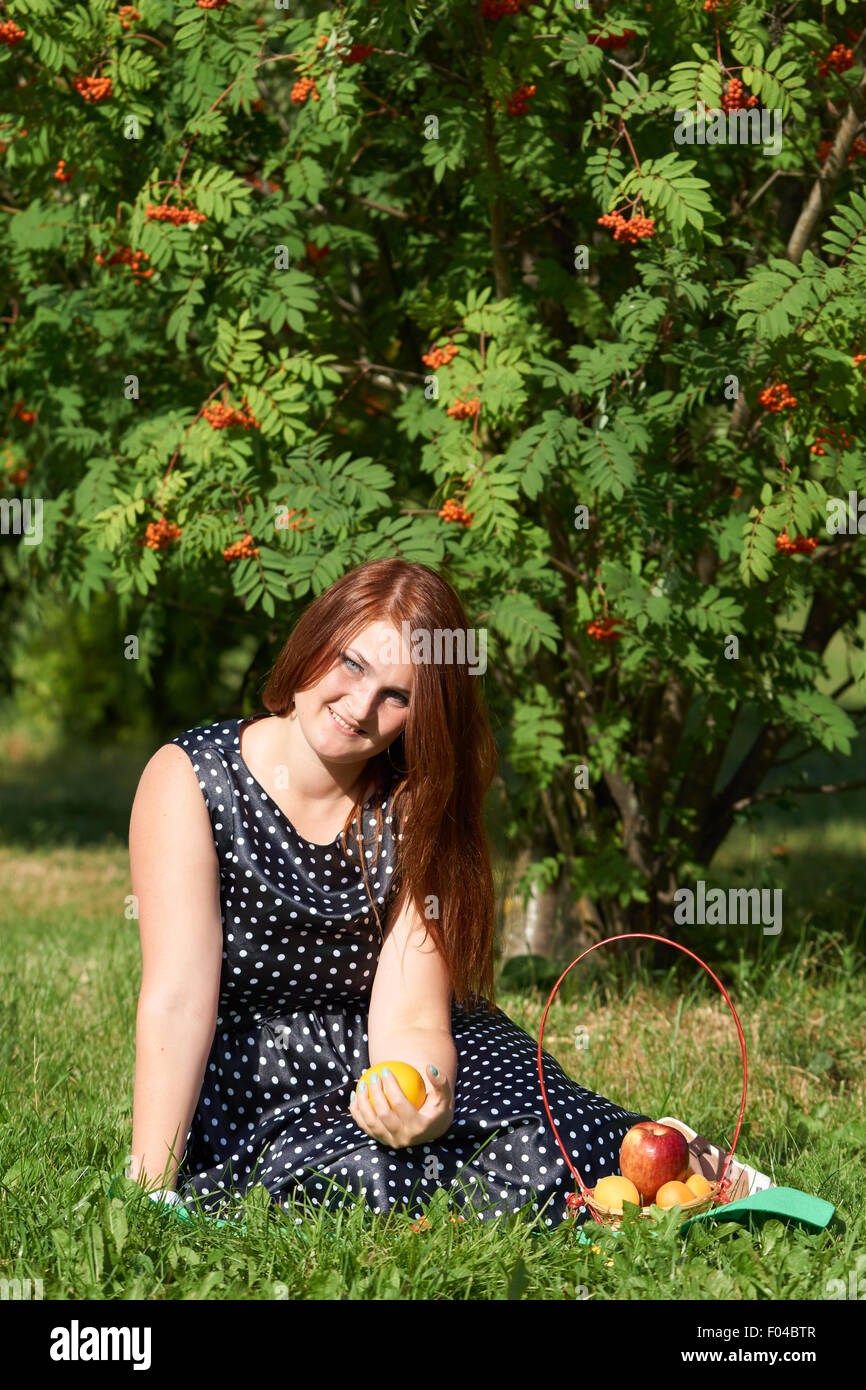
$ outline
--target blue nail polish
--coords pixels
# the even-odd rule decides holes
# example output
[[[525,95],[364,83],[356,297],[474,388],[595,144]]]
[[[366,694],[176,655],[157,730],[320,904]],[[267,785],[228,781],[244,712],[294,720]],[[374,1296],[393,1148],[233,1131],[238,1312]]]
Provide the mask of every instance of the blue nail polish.
[[[390,1072],[387,1067],[383,1067],[381,1073],[382,1077],[390,1076]]]
[[[438,1069],[432,1064],[430,1064],[430,1069],[434,1076],[438,1076],[439,1074]]]
[[[366,1092],[367,1083],[363,1081],[359,1083],[358,1090],[359,1094]]]

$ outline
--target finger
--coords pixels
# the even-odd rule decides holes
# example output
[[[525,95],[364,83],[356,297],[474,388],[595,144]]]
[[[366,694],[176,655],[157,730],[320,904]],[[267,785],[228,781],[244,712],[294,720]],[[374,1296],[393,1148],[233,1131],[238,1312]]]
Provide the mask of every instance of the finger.
[[[369,1103],[373,1112],[381,1122],[386,1118],[388,1111],[388,1104],[383,1093],[382,1078],[377,1072],[373,1072],[370,1077],[367,1089]]]
[[[409,1100],[396,1078],[390,1071],[386,1070],[382,1076],[382,1088],[386,1096],[390,1101],[395,1112],[405,1117],[409,1117],[416,1108]]]
[[[358,1122],[363,1128],[367,1129],[371,1122],[375,1122],[375,1111],[371,1105],[366,1084],[362,1084],[354,1091],[352,1097],[351,1108]]]
[[[386,1142],[377,1114],[370,1102],[365,1085],[359,1093],[353,1092],[350,1104],[350,1110],[356,1123],[365,1133],[381,1142]]]
[[[401,1128],[401,1101],[412,1110],[414,1109],[400,1090],[393,1075],[389,1072],[385,1077],[380,1077],[378,1073],[373,1073],[371,1080],[371,1090],[379,1107],[376,1112],[379,1123],[387,1138],[383,1142],[391,1142]],[[389,1106],[389,1096],[392,1102]],[[395,1087],[398,1094],[394,1094]],[[405,1122],[405,1113],[402,1118]]]
[[[381,1080],[374,1072],[368,1082],[364,1084],[363,1089],[359,1088],[361,1096],[360,1113],[364,1121],[364,1127],[371,1136],[384,1143],[390,1142],[391,1136],[388,1118],[392,1113],[382,1092]]]
[[[429,1082],[435,1089],[435,1094],[442,1097],[446,1102],[450,1102],[452,1094],[451,1084],[446,1073],[441,1072],[435,1073],[433,1068],[433,1064],[428,1064],[427,1070],[428,1074]]]
[[[361,1115],[367,1119],[376,1118],[377,1112],[371,1084],[367,1082],[360,1082],[356,1090],[356,1104]]]

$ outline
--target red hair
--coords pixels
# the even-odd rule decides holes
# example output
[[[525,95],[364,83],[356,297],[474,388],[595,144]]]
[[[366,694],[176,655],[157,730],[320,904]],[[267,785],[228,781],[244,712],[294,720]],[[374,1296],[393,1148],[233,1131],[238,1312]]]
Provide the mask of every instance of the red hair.
[[[381,831],[381,803],[393,789],[393,827],[398,850],[392,911],[396,916],[407,901],[414,905],[447,965],[455,997],[470,1011],[480,1004],[493,1012],[494,885],[483,819],[483,801],[495,773],[497,754],[476,675],[471,675],[465,662],[418,661],[404,728],[392,745],[368,761],[341,836],[344,849],[354,821],[356,841],[362,845],[362,807],[372,796],[376,798],[376,845]],[[346,574],[304,609],[271,671],[261,702],[272,713],[285,716],[294,705],[294,694],[318,683],[356,634],[375,621],[388,621],[402,633],[402,622],[431,634],[437,629],[468,630],[466,613],[454,589],[428,566],[395,558],[368,561]],[[438,903],[439,918],[425,917],[425,900],[433,896]],[[370,897],[381,935],[381,920]]]

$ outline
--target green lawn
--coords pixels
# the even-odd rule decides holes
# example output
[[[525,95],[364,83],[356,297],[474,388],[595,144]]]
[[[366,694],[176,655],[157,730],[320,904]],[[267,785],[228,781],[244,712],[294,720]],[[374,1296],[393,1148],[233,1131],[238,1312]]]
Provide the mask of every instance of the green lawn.
[[[847,873],[863,850],[863,820],[814,822],[785,839],[791,858],[776,867],[789,876],[784,930],[777,939],[750,933],[687,940],[721,972],[742,1021],[749,1054],[749,1094],[737,1155],[783,1183],[834,1202],[838,1218],[822,1234],[807,1233],[771,1220],[751,1230],[732,1223],[693,1228],[681,1238],[675,1213],[657,1226],[639,1221],[618,1237],[601,1229],[593,1246],[578,1244],[569,1224],[551,1231],[525,1213],[489,1225],[455,1224],[433,1205],[428,1230],[415,1231],[409,1217],[374,1217],[361,1208],[305,1218],[300,1225],[252,1197],[244,1231],[188,1221],[154,1207],[129,1183],[114,1200],[107,1196],[110,1175],[122,1166],[130,1142],[135,1012],[140,964],[137,925],[123,916],[129,881],[125,840],[132,794],[146,752],[118,751],[88,764],[86,752],[7,766],[2,783],[0,1042],[3,1080],[0,1161],[0,1278],[41,1279],[44,1299],[645,1299],[824,1299],[831,1280],[865,1272],[862,1151],[866,1135],[862,909],[848,890]],[[543,1044],[580,1083],[648,1114],[676,1114],[721,1144],[732,1138],[742,1084],[739,1045],[727,1006],[703,973],[686,962],[651,978],[615,961],[602,963],[598,952],[583,976],[574,971],[548,1016]],[[536,1039],[547,990],[501,993],[497,1002]],[[749,831],[728,849],[730,873],[749,864]],[[576,1026],[586,1027],[589,1046],[577,1052],[573,1039]],[[759,831],[775,844],[779,822]],[[831,895],[833,913],[818,911]]]

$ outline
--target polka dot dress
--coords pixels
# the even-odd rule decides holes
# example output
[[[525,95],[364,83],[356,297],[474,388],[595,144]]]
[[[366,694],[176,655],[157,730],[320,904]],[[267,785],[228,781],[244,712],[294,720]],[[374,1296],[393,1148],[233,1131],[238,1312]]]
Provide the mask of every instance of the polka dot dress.
[[[361,1131],[349,1111],[350,1094],[369,1061],[366,1021],[380,943],[353,837],[345,856],[338,841],[322,847],[303,839],[252,775],[240,755],[240,718],[191,729],[172,740],[191,758],[209,812],[220,869],[223,949],[216,1029],[177,1181],[180,1196],[206,1214],[231,1217],[248,1188],[262,1183],[279,1205],[291,1195],[330,1208],[357,1192],[375,1213],[399,1209],[417,1218],[437,1189],[448,1188],[447,1205],[466,1219],[489,1221],[527,1206],[551,1227],[569,1216],[565,1198],[576,1188],[545,1114],[538,1080],[537,1042],[499,1009],[492,1018],[452,1002],[451,1027],[458,1059],[453,1126],[445,1136],[422,1145],[393,1150]],[[551,1055],[542,1053],[548,1100],[563,1142],[587,1184],[617,1170],[622,1136],[645,1115],[630,1112],[570,1081]],[[376,850],[374,802],[363,807],[367,878],[384,926],[397,854],[389,797],[381,805],[383,830]]]

